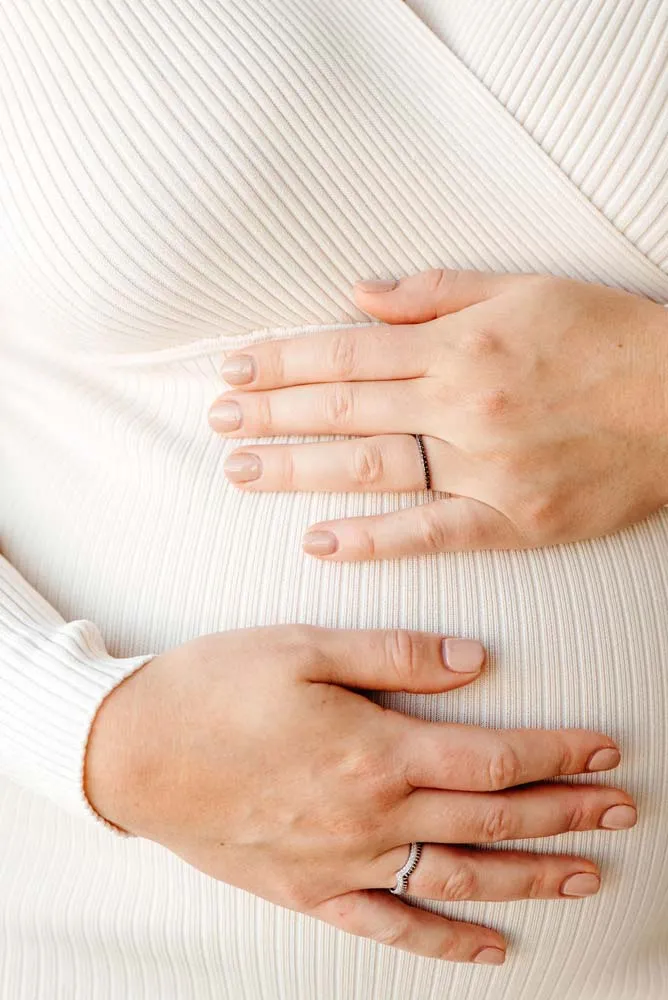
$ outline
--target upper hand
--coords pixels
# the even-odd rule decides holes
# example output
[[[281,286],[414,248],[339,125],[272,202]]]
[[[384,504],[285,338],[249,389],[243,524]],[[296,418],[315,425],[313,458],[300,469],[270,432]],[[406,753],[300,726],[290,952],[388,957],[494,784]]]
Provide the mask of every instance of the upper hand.
[[[610,533],[653,512],[668,500],[668,315],[657,303],[608,287],[545,276],[435,270],[401,280],[393,290],[380,291],[357,286],[356,301],[361,308],[391,325],[350,328],[298,339],[260,343],[226,359],[222,374],[237,387],[211,407],[210,422],[217,431],[239,437],[293,434],[361,435],[357,440],[286,446],[246,447],[227,459],[228,478],[249,490],[423,490],[424,472],[414,434],[423,434],[434,489],[456,495],[392,514],[317,525],[306,550],[335,559],[368,559],[453,549],[518,548],[553,544]]]
[[[351,688],[439,693],[475,681],[483,667],[484,651],[479,644],[408,632],[347,632],[288,626],[211,634],[156,657],[117,687],[100,707],[91,732],[86,759],[86,791],[95,810],[118,827],[159,842],[207,874],[350,931],[420,954],[456,960],[488,960],[503,960],[504,939],[492,929],[456,922],[408,905],[388,893],[413,841],[425,841],[424,854],[410,884],[410,895],[425,899],[476,899],[563,898],[597,891],[599,870],[591,861],[571,857],[476,850],[467,845],[634,824],[636,814],[629,796],[615,788],[542,782],[557,776],[611,768],[620,757],[609,737],[587,731],[496,730],[423,721],[384,709]],[[589,886],[568,880],[574,875],[588,876]]]

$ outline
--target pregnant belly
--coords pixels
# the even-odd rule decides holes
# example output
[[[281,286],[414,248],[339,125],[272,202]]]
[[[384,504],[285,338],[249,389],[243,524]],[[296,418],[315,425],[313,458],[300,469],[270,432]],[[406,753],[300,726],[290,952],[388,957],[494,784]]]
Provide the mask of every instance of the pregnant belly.
[[[113,654],[160,651],[204,632],[278,622],[300,622],[349,628],[410,627],[481,638],[490,651],[490,667],[483,681],[444,697],[379,696],[386,704],[427,717],[496,726],[578,726],[603,729],[620,741],[625,759],[615,779],[640,798],[641,822],[627,834],[572,834],[539,845],[548,850],[588,854],[603,862],[604,891],[597,899],[575,903],[457,904],[447,908],[455,916],[491,923],[509,935],[518,953],[492,985],[489,972],[428,964],[382,949],[376,965],[363,959],[371,946],[315,928],[311,922],[210,882],[151,845],[116,841],[103,831],[90,830],[2,785],[4,842],[14,845],[14,865],[3,866],[9,908],[31,847],[38,851],[34,809],[42,812],[63,859],[78,842],[85,862],[71,875],[71,894],[63,903],[74,941],[91,917],[87,886],[101,862],[113,876],[114,941],[145,934],[154,944],[138,962],[164,969],[168,961],[173,983],[191,970],[204,942],[212,960],[202,966],[202,983],[216,983],[215,997],[294,998],[407,997],[568,1000],[625,1000],[651,998],[668,944],[668,866],[665,860],[665,830],[668,826],[668,689],[664,675],[668,649],[668,512],[611,538],[530,553],[479,553],[347,566],[324,565],[301,554],[300,535],[314,520],[390,509],[420,501],[412,496],[246,495],[229,487],[221,468],[228,446],[210,432],[205,410],[219,390],[220,342],[123,364],[37,375],[36,410],[15,416],[3,513],[7,556],[67,618],[88,618],[98,623]],[[21,896],[22,919],[39,927],[56,919],[53,907],[43,907],[43,886],[32,901]],[[149,901],[140,904],[141,929],[122,914],[136,912],[136,880],[142,877]],[[168,960],[154,942],[175,939]],[[337,981],[337,946],[348,956]],[[179,919],[183,905],[195,915],[192,926]],[[15,836],[23,823],[34,839]]]

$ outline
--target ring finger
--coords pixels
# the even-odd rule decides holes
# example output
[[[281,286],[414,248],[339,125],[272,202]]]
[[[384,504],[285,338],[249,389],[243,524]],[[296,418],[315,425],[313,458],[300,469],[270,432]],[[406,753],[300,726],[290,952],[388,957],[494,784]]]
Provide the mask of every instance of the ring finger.
[[[519,852],[485,852],[425,843],[417,868],[409,879],[408,894],[414,897],[445,901],[471,900],[488,901],[503,901],[534,898],[538,899],[579,898],[595,894],[600,888],[600,872],[593,862],[578,857],[541,855]],[[409,849],[407,845],[388,852],[374,863],[371,876],[380,883],[377,888],[394,888],[397,872],[405,862]]]
[[[322,491],[345,492],[422,490],[425,486],[425,470],[419,447],[413,435],[394,434],[315,444],[252,446],[234,452],[227,458],[224,468],[228,479],[235,484],[256,491]],[[466,460],[462,452],[453,446],[436,438],[424,438],[423,442],[431,476],[431,487],[436,490],[462,494],[467,487]]]

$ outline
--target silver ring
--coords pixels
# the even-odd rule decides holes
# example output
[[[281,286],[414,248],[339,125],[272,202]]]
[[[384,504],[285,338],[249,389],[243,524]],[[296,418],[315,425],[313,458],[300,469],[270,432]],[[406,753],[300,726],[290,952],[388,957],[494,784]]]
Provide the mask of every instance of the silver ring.
[[[405,864],[396,874],[396,883],[394,888],[390,889],[390,893],[399,895],[404,894],[408,891],[408,885],[409,879],[416,869],[419,863],[423,848],[423,844],[419,842],[411,842],[408,858]]]
[[[416,434],[414,436],[418,447],[423,468],[424,480],[425,484],[424,489],[428,491],[431,490],[431,473],[425,447],[423,437],[422,435]]]

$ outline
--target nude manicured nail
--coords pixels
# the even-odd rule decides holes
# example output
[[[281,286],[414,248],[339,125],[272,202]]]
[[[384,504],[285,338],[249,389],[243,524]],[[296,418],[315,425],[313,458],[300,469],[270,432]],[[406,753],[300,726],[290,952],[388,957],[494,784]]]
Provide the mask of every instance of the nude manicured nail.
[[[239,355],[225,360],[221,368],[221,374],[224,380],[233,385],[245,385],[253,381],[256,375],[255,361],[251,356]]]
[[[623,805],[619,804],[610,808],[602,816],[600,822],[600,827],[604,829],[617,830],[629,829],[635,825],[637,821],[637,812],[635,808],[629,805]]]
[[[262,463],[258,456],[246,453],[239,453],[228,457],[224,464],[224,470],[226,475],[229,480],[235,483],[243,483],[253,481],[259,479],[262,473]]]
[[[485,660],[485,649],[479,641],[453,638],[447,638],[442,642],[443,658],[447,667],[454,672],[469,673],[476,673],[481,670]]]
[[[590,757],[586,766],[586,770],[591,772],[596,771],[602,771],[615,768],[619,765],[621,758],[619,751],[614,748],[604,748],[593,753]]]
[[[303,548],[306,553],[311,555],[320,556],[332,555],[337,551],[339,543],[337,538],[332,532],[326,531],[310,531],[305,534],[303,540]]]
[[[239,429],[242,423],[242,412],[238,403],[230,400],[216,402],[211,408],[209,412],[209,422],[213,429],[224,433]]]
[[[565,879],[560,888],[561,895],[581,898],[597,894],[600,888],[600,877],[592,873],[577,873]]]
[[[355,286],[356,290],[368,293],[378,293],[390,291],[394,289],[398,286],[398,281],[391,279],[389,280],[369,280],[357,282]]]
[[[473,961],[477,964],[500,965],[505,962],[505,952],[498,948],[490,947],[481,950],[475,957]]]

